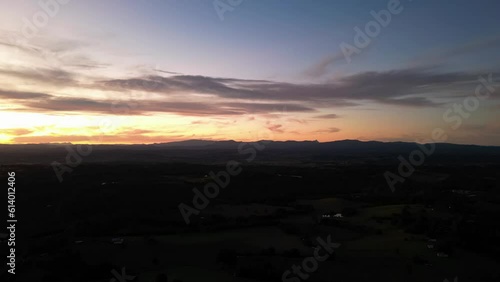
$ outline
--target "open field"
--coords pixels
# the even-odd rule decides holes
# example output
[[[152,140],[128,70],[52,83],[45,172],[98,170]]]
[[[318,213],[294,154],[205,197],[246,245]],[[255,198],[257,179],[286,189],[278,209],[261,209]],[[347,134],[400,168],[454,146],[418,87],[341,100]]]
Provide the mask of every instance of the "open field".
[[[419,182],[409,182],[397,193],[383,193],[377,186],[383,167],[370,169],[365,183],[342,181],[345,185],[330,185],[331,180],[344,178],[347,167],[315,170],[309,168],[249,166],[198,215],[192,215],[192,224],[185,224],[178,208],[179,203],[191,202],[193,185],[199,187],[208,171],[217,170],[218,166],[161,164],[145,165],[85,165],[61,185],[50,178],[50,167],[25,166],[1,167],[19,171],[19,215],[25,218],[19,231],[20,255],[23,259],[23,266],[31,270],[18,276],[25,279],[55,282],[60,281],[107,281],[112,278],[111,270],[125,268],[140,281],[149,282],[161,273],[167,273],[172,281],[281,281],[281,275],[295,264],[300,265],[304,259],[312,255],[320,237],[341,245],[327,261],[321,262],[308,281],[441,281],[445,278],[459,276],[461,281],[492,281],[499,276],[498,259],[494,254],[498,247],[495,234],[487,231],[479,233],[474,230],[493,230],[498,222],[494,220],[498,208],[497,191],[479,186],[474,187],[478,196],[473,198],[452,191],[470,190],[466,175],[458,168],[448,170],[450,178],[432,186],[419,187]],[[497,167],[482,170],[484,175],[495,175]],[[300,175],[304,177],[292,179],[282,175]],[[118,238],[124,242],[113,245],[112,238]],[[107,174],[94,174],[105,167]],[[138,180],[140,176],[148,179],[148,184]],[[439,251],[449,257],[437,257]]]

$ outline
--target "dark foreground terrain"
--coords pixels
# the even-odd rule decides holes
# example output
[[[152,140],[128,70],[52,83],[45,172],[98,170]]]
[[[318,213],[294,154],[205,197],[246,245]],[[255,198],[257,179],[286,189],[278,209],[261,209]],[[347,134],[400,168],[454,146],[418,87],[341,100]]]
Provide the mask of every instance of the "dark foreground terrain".
[[[398,155],[408,156],[416,144],[398,143],[388,146],[376,143],[340,143],[319,148],[312,143],[268,144],[265,149],[252,150],[230,143],[191,145],[185,146],[128,147],[96,147],[91,155],[84,157],[59,179],[51,162],[66,163],[63,145],[51,151],[44,147],[2,147],[0,173],[7,184],[7,172],[16,172],[16,272],[15,281],[149,281],[294,281],[348,282],[371,281],[455,281],[500,281],[500,160],[498,147],[468,147],[444,144],[403,182],[398,182],[393,193],[384,177],[385,171],[398,172]],[[217,195],[195,197],[194,187],[203,192],[206,185],[213,187],[220,187]],[[3,263],[1,281],[11,281],[12,275],[4,274],[7,269]],[[6,242],[2,241],[0,252],[3,258],[9,252]],[[310,260],[318,253],[322,259]]]

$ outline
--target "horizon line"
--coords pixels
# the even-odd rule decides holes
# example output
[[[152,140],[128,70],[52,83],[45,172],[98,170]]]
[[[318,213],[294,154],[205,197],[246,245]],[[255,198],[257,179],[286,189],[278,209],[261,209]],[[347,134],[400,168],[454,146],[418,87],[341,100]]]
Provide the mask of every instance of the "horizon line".
[[[211,139],[183,139],[185,140],[174,141],[147,143],[84,143],[62,142],[33,143],[0,143],[0,145],[79,145],[102,146],[127,146],[150,145],[157,145],[179,143],[192,141],[207,142],[225,142],[246,143],[269,142],[309,142],[321,144],[340,142],[353,141],[364,143],[374,142],[387,144],[390,143],[397,143],[420,144],[441,144],[458,145],[467,146],[490,147],[500,147],[500,145],[485,145],[466,143],[459,143],[437,142],[429,142],[423,143],[415,141],[406,141],[398,140],[393,141],[371,140],[349,139],[333,140],[329,141],[307,140],[268,140],[264,139],[249,141],[245,141],[230,139],[219,139],[215,140]]]

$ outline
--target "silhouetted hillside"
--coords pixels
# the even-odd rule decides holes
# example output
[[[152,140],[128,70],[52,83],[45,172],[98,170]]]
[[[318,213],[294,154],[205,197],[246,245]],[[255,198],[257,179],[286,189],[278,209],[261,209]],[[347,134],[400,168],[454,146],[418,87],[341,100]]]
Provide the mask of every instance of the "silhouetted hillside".
[[[231,159],[240,160],[248,157],[248,150],[253,149],[256,153],[255,162],[281,163],[290,161],[296,163],[327,162],[348,160],[375,163],[381,163],[396,162],[399,154],[406,158],[413,150],[421,150],[421,145],[415,143],[399,142],[387,142],[347,140],[321,143],[317,141],[262,141],[246,143],[231,140],[223,141],[189,140],[178,142],[144,145],[92,145],[92,152],[87,156],[81,156],[84,162],[138,162],[142,163],[169,162],[208,163],[226,162]],[[64,162],[67,156],[77,154],[78,145],[64,144],[31,144],[27,145],[0,145],[0,164],[15,164],[24,163],[28,164],[49,163],[55,161]],[[427,161],[438,162],[463,162],[500,163],[500,147],[437,143],[433,154],[428,157]],[[428,143],[425,147],[431,147]]]

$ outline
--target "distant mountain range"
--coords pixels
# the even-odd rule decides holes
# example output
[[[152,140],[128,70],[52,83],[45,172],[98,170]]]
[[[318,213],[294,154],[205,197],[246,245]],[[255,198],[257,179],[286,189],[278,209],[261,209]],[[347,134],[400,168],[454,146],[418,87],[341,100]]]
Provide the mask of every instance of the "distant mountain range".
[[[144,145],[91,145],[92,151],[89,155],[84,152],[79,153],[77,145],[67,144],[50,144],[0,145],[0,164],[49,164],[55,161],[65,163],[67,155],[77,155],[85,162],[138,162],[142,163],[159,162],[222,163],[231,160],[243,160],[249,157],[255,151],[255,163],[283,163],[300,164],[334,162],[343,163],[353,161],[374,164],[382,164],[396,161],[399,155],[407,158],[412,151],[421,150],[422,146],[431,147],[432,145],[423,145],[407,142],[388,142],[348,140],[329,142],[307,141],[268,141],[264,140],[246,143],[232,140],[222,141],[194,140]],[[462,145],[443,143],[436,143],[434,153],[425,157],[434,162],[473,163],[500,163],[500,146],[490,146]]]

